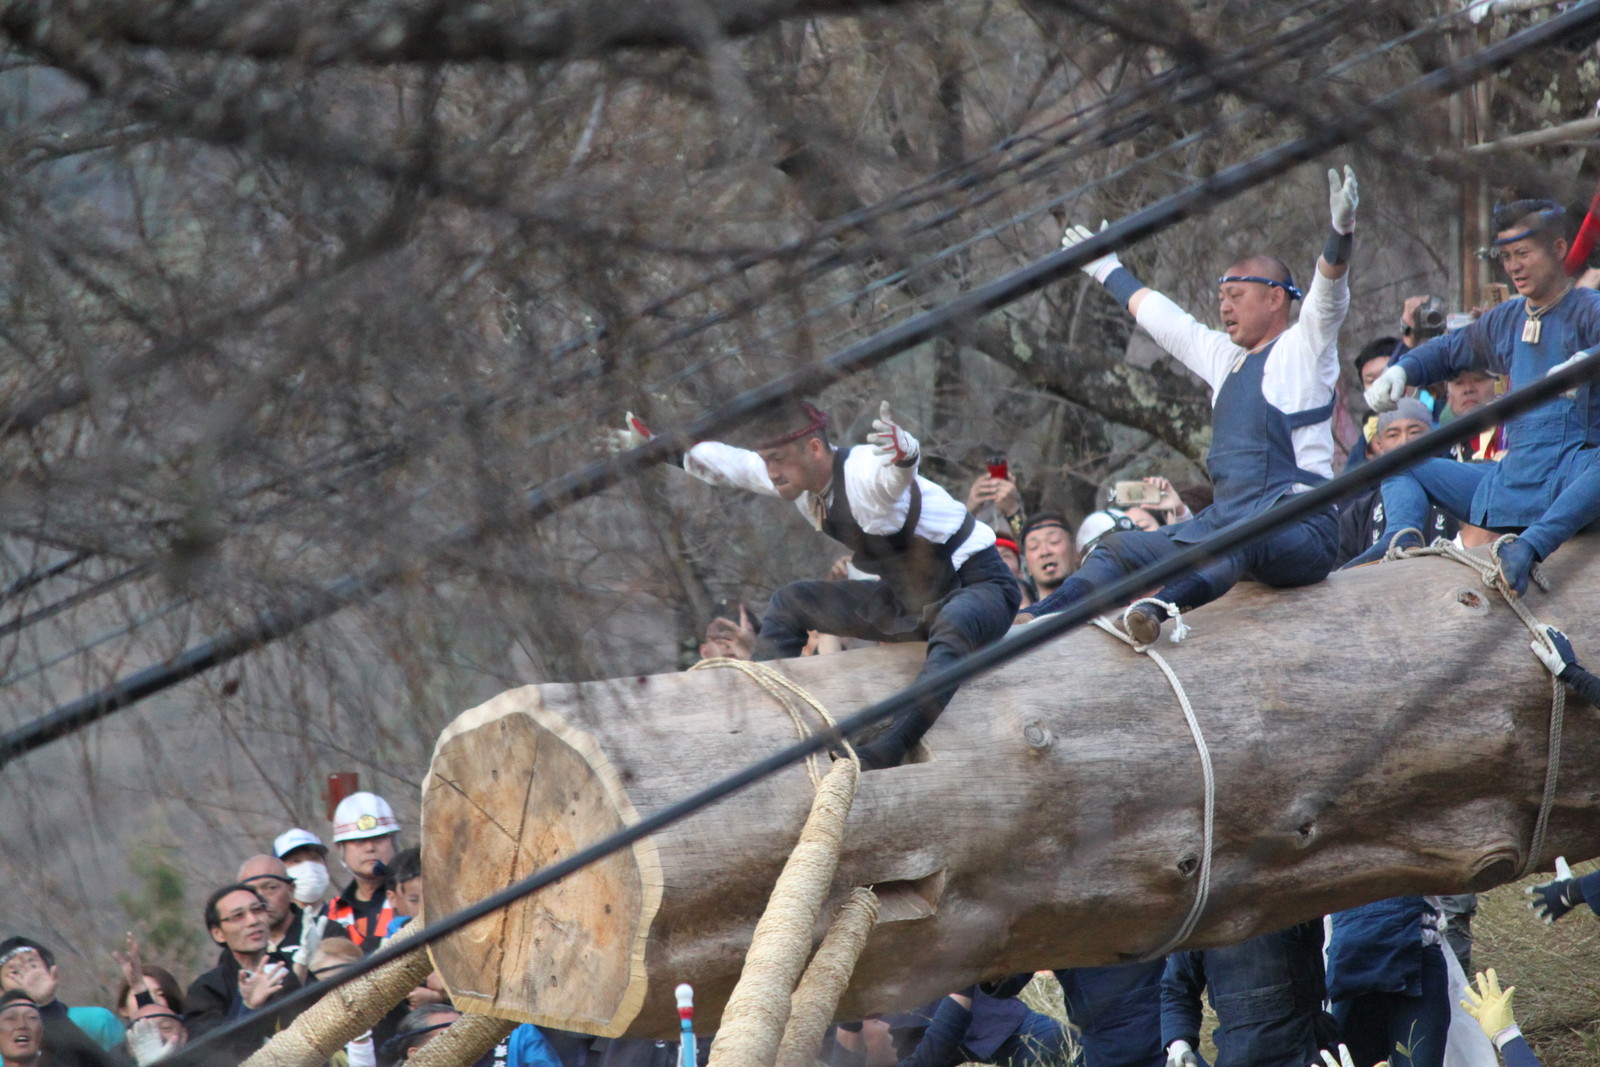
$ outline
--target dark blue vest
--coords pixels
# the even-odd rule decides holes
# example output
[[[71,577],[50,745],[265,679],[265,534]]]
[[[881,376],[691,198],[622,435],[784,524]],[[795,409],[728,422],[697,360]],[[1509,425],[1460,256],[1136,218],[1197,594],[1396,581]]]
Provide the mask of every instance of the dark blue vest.
[[[1222,529],[1267,510],[1298,484],[1318,485],[1327,478],[1297,466],[1292,434],[1294,430],[1331,419],[1334,403],[1287,415],[1267,400],[1262,391],[1263,371],[1275,342],[1242,357],[1221,385],[1213,411],[1213,436],[1206,467],[1214,487],[1214,502],[1192,520],[1170,528],[1169,536],[1182,544],[1201,541]]]

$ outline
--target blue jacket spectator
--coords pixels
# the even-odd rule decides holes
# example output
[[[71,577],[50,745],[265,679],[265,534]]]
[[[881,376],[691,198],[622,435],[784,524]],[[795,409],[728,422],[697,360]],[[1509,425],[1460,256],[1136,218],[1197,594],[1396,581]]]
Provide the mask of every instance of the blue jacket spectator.
[[[1331,1046],[1335,1024],[1321,1008],[1325,997],[1322,922],[1311,921],[1220,949],[1182,952],[1169,955],[1161,984],[1161,1038],[1164,1049],[1181,1040],[1191,1049],[1199,1049],[1203,993],[1208,994],[1219,1023],[1213,1035],[1219,1053],[1213,1067],[1304,1067],[1315,1060],[1320,1049]]]
[[[1110,966],[1065,969],[1054,972],[1062,986],[1068,1017],[1079,1030],[1077,1038],[1084,1051],[1083,1067],[1164,1067],[1167,1058],[1161,1040],[1161,980],[1165,970],[1165,959]]]
[[[1349,1047],[1356,1062],[1373,1063],[1387,1059],[1392,1067],[1442,1067],[1450,1010],[1447,971],[1438,930],[1439,914],[1420,896],[1404,896],[1385,900],[1334,914],[1328,946],[1327,969],[1328,996],[1342,1042]]]

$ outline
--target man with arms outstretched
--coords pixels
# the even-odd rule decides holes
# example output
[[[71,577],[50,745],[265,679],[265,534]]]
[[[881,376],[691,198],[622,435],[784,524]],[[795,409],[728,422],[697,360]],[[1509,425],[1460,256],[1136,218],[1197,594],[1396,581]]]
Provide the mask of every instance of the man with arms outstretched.
[[[827,439],[828,417],[809,403],[781,410],[763,423],[753,450],[717,442],[696,443],[684,456],[683,469],[703,480],[793,501],[817,529],[851,550],[854,567],[878,576],[877,580],[797,581],[777,589],[761,622],[752,658],[766,660],[800,655],[810,631],[888,642],[926,640],[929,648],[920,678],[936,672],[1005,634],[1021,602],[1018,584],[994,547],[996,535],[940,486],[916,474],[921,452],[917,440],[893,420],[885,401],[865,446],[834,448]],[[942,712],[953,693],[940,692],[895,717],[886,733],[856,748],[867,769],[897,766]],[[648,439],[648,430],[630,414],[625,444]]]
[[[1302,297],[1286,264],[1269,256],[1252,256],[1233,265],[1218,282],[1223,331],[1206,328],[1166,297],[1141,284],[1112,253],[1082,267],[1123,303],[1162,348],[1202,378],[1211,389],[1215,424],[1206,466],[1215,490],[1214,503],[1189,520],[1150,531],[1122,531],[1108,535],[1056,592],[1029,609],[1030,617],[1059,611],[1101,587],[1264,511],[1287,496],[1332,478],[1334,388],[1339,372],[1336,340],[1349,303],[1347,275],[1358,196],[1354,172],[1346,166],[1343,182],[1336,171],[1329,171],[1332,228],[1297,322],[1290,324],[1290,305]],[[1175,579],[1155,594],[1181,611],[1211,602],[1246,576],[1282,588],[1320,582],[1337,562],[1338,530],[1331,507]],[[1165,611],[1140,603],[1126,616],[1130,633],[1141,645],[1155,642]],[[1062,238],[1068,248],[1092,235],[1084,226],[1074,226]]]

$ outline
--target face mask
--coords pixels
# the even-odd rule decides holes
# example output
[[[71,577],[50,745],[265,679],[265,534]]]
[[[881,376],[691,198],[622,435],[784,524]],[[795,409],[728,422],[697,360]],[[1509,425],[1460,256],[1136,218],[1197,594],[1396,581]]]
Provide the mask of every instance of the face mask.
[[[320,902],[329,884],[329,876],[326,866],[320,862],[308,860],[285,867],[294,882],[294,900],[301,905],[308,905]]]

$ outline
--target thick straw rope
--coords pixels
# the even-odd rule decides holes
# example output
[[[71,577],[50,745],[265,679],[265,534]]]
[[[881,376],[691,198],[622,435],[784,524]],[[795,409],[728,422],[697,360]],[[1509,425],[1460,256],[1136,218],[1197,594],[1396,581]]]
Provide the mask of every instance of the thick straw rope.
[[[814,983],[807,969],[804,991],[795,988],[811,952],[812,932],[835,873],[845,825],[860,777],[859,759],[841,734],[838,741],[846,753],[823,778],[816,755],[807,758],[808,772],[817,791],[801,836],[777,881],[758,924],[739,979],[723,1013],[723,1023],[712,1046],[709,1064],[772,1065],[787,1037],[791,1011],[797,1004],[805,1006],[803,1027],[809,1029],[817,1013],[827,1015],[820,1027],[825,1028],[877,914],[877,898],[868,891],[858,889],[831,927],[812,969],[830,952]],[[763,663],[725,658],[702,659],[690,669],[736,669],[753,680],[783,708],[803,740],[812,730],[801,708],[809,708],[825,726],[837,734],[837,724],[824,705],[791,679]],[[842,967],[844,977],[829,1001],[822,1003]],[[806,1049],[806,1063],[822,1039],[820,1029]],[[866,906],[856,895],[864,892],[871,901],[869,918],[860,921]]]
[[[809,708],[832,731],[837,735],[837,723],[823,704],[787,676],[763,663],[729,658],[707,658],[690,667],[690,671],[721,668],[738,670],[754,681],[782,707],[794,726],[798,738],[802,740],[810,736],[811,728],[800,708]],[[818,756],[814,753],[807,757],[807,769],[814,787],[820,787],[822,780]],[[840,735],[839,742],[847,756],[853,761],[857,758],[851,743]]]
[[[513,1021],[475,1013],[463,1015],[443,1030],[437,1033],[413,1056],[406,1060],[407,1067],[469,1067],[504,1041],[519,1024]]]
[[[289,1027],[273,1036],[265,1045],[244,1061],[244,1067],[320,1067],[347,1043],[371,1029],[385,1014],[428,978],[434,967],[427,952],[419,948],[337,988],[308,1008]],[[410,938],[423,929],[422,919],[415,919],[385,941],[385,946]]]
[[[1203,732],[1184,687],[1175,672],[1164,658],[1151,647],[1142,645],[1102,616],[1092,621],[1096,626],[1132,647],[1137,652],[1147,656],[1158,665],[1178,699],[1200,758],[1204,790],[1202,850],[1196,893],[1189,912],[1179,929],[1165,944],[1147,957],[1151,960],[1165,955],[1190,938],[1208,903],[1214,846],[1215,784],[1213,764]],[[1169,616],[1175,620],[1175,633],[1188,633],[1177,607],[1166,602],[1147,598],[1130,605],[1127,612],[1142,603],[1152,603],[1166,610]]]
[[[1502,536],[1490,545],[1489,559],[1478,557],[1440,537],[1427,547],[1397,548],[1394,543],[1405,532],[1415,533],[1420,541],[1422,533],[1413,527],[1396,532],[1382,561],[1386,563],[1396,559],[1440,556],[1465,565],[1478,572],[1485,586],[1497,592],[1539,643],[1555,651],[1544,631],[1544,625],[1528,609],[1522,599],[1512,592],[1505,579],[1499,560],[1499,550],[1513,535]],[[1558,677],[1551,674],[1552,695],[1546,771],[1542,796],[1521,877],[1538,871],[1550,814],[1557,794],[1564,725],[1565,687]],[[1547,592],[1550,586],[1536,565],[1531,574],[1532,581]]]
[[[815,924],[834,877],[847,818],[860,776],[859,763],[851,758],[836,761],[818,789],[799,841],[781,872],[755,930],[740,977],[724,1009],[722,1026],[710,1053],[710,1067],[746,1067],[774,1063],[790,1011],[792,993],[810,954]]]
[[[776,1067],[813,1067],[827,1027],[831,1024],[839,1001],[849,982],[879,912],[879,900],[870,888],[855,888],[841,907],[791,999],[790,1014],[777,1055]]]

